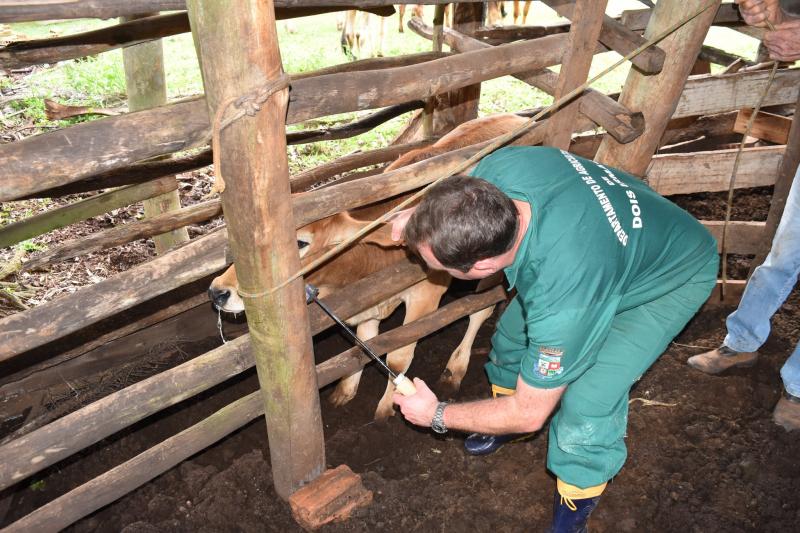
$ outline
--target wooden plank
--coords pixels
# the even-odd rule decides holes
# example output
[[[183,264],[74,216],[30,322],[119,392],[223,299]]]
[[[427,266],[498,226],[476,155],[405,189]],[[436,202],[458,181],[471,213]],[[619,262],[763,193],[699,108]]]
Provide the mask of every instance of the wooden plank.
[[[601,30],[607,2],[603,0],[577,0],[570,11],[572,24],[569,34],[570,42],[562,63],[554,96],[556,100],[560,98],[586,82],[593,58],[597,40]],[[580,105],[576,99],[559,108],[548,120],[545,144],[565,150],[569,147]],[[564,7],[564,3],[555,1],[551,3]]]
[[[133,185],[99,194],[82,200],[38,214],[0,228],[0,248],[5,247],[68,225],[80,221],[163,194],[177,189],[177,183],[174,178],[166,177],[157,180],[137,185]]]
[[[182,364],[118,391],[11,442],[0,447],[0,487],[5,488],[136,422],[222,382],[226,379],[254,366],[255,360],[251,351],[251,340],[248,334]],[[344,317],[352,316],[423,279],[425,274],[421,267],[408,261],[403,261],[374,274],[327,298],[325,303],[337,314]],[[332,321],[318,306],[309,307],[311,333],[316,334],[333,325]],[[75,431],[75,427],[84,427],[85,431]]]
[[[755,71],[719,75],[703,76],[689,79],[679,99],[678,104],[672,117],[677,118],[687,116],[714,114],[746,108],[754,108],[764,91],[770,73],[766,71]],[[792,104],[797,100],[800,83],[800,69],[779,69],[765,98],[764,106]]]
[[[205,142],[208,136],[208,118],[203,98],[189,100],[150,110],[136,112],[80,124],[0,146],[0,160],[4,160],[4,178],[0,183],[0,201],[12,200],[40,191],[80,180],[86,177],[126,166],[134,162],[187,149]]]
[[[42,190],[20,199],[41,198],[50,198],[134,184],[142,183],[166,176],[187,172],[211,165],[213,161],[210,149],[189,156],[185,156],[139,162],[97,174],[82,180],[54,188]]]
[[[225,189],[221,196],[241,294],[252,293],[243,300],[264,404],[273,480],[276,493],[284,499],[325,471],[325,446],[313,360],[313,351],[302,279],[297,279],[280,291],[271,292],[300,268],[290,189],[285,126],[289,97],[288,84],[266,99],[255,116],[234,122],[219,133],[217,180],[225,179]],[[206,91],[209,116],[225,117],[227,105],[251,90],[284,77],[272,0],[230,0],[224,4],[190,0],[187,4]]]
[[[98,174],[78,182],[34,193],[26,198],[54,197],[147,181],[167,175],[190,171],[212,164],[212,153],[209,149],[190,156],[137,163],[127,167]],[[287,144],[295,144],[347,138],[363,133],[399,115],[422,106],[421,101],[414,101],[386,108],[349,123],[340,126],[286,133]]]
[[[166,87],[166,78],[164,64],[162,40],[158,39],[124,48],[122,52],[128,102],[128,107],[131,112],[162,106],[167,102]],[[175,182],[175,188],[155,197],[144,200],[143,205],[145,218],[153,217],[166,212],[180,210],[181,204],[175,176],[167,178]],[[171,248],[189,240],[188,231],[183,227],[178,227],[166,233],[152,236],[156,251],[159,256]]]
[[[23,270],[33,270],[85,254],[95,252],[144,238],[165,233],[180,228],[184,228],[188,225],[206,221],[221,214],[222,210],[220,199],[215,199],[206,202],[115,227],[86,236],[71,240],[50,248],[30,259],[23,264]]]
[[[754,65],[754,62],[742,57],[714,47],[703,45],[698,58],[707,61],[711,63],[727,67],[738,61],[741,67]]]
[[[138,15],[160,11],[186,10],[186,0],[0,0],[0,22],[24,22],[28,21],[85,18],[99,18],[104,19],[132,15]],[[285,9],[299,10],[314,8],[323,8],[340,10],[353,9],[354,0],[275,0],[274,5],[276,12]],[[361,0],[358,4],[359,9],[388,7],[397,4],[417,4],[416,0]],[[448,4],[450,0],[425,0],[424,4]],[[482,0],[461,0],[465,2],[478,2]]]
[[[301,192],[317,183],[342,173],[350,171],[367,166],[390,162],[402,155],[413,150],[429,146],[440,138],[436,137],[416,142],[386,147],[368,151],[352,153],[320,166],[315,167],[292,176],[290,180],[293,192]]]
[[[349,138],[356,136],[371,130],[398,116],[424,107],[425,103],[419,99],[387,107],[348,123],[334,127],[292,132],[286,134],[286,144],[300,144]]]
[[[788,144],[789,133],[793,120],[788,117],[760,111],[753,122],[749,135],[753,137],[774,143],[784,145]],[[752,115],[752,109],[743,109],[738,112],[733,128],[733,132],[745,134],[747,125]]]
[[[51,63],[89,56],[126,46],[190,31],[187,13],[173,13],[165,15],[147,17],[91,31],[60,37],[14,42],[0,49],[0,68],[9,69],[16,69],[38,64]]]
[[[160,11],[185,10],[185,0],[28,0],[24,1],[14,0],[0,0],[0,22],[18,22],[82,18],[97,18],[106,19],[129,15],[138,15]]]
[[[0,183],[0,201],[12,200],[157,156],[182,150],[207,142],[209,135],[209,120],[204,98],[197,98],[149,110],[97,120],[0,146],[0,160],[4,161],[4,178]],[[556,35],[537,40],[470,52],[419,64],[385,70],[341,73],[292,81],[292,94],[287,121],[294,123],[325,115],[387,106],[429,96],[515,72],[541,68],[560,63],[566,35]],[[76,152],[75,146],[81,146],[80,154]]]
[[[626,10],[621,13],[620,22],[625,26],[634,31],[644,31],[649,23],[653,10],[651,9],[638,9],[634,10]],[[720,4],[715,14],[712,24],[725,26],[732,25],[745,24],[739,15],[738,6],[732,3]],[[689,12],[687,8],[686,12]]]
[[[647,42],[643,37],[615,19],[606,15],[603,8],[602,13],[598,12],[591,15],[601,21],[602,25],[597,36],[599,40],[608,50],[612,50],[623,56],[635,50]],[[652,46],[630,60],[642,73],[653,74],[659,73],[664,63],[665,53],[657,46]],[[547,0],[543,2],[563,17],[573,20],[573,12],[580,3],[573,0]]]
[[[661,155],[654,156],[646,177],[648,184],[662,195],[725,191],[729,189],[730,175],[738,149],[731,149],[719,151]],[[767,186],[775,183],[785,148],[784,146],[748,148],[743,150],[735,184],[736,188]]]
[[[524,26],[503,26],[481,27],[476,30],[473,37],[485,44],[489,44],[493,46],[524,40],[536,39],[550,35],[563,34],[568,33],[570,28],[570,21],[560,23],[556,23],[548,25]]]
[[[582,131],[593,129],[595,124],[601,126],[620,142],[629,142],[639,136],[644,130],[644,123],[641,113],[633,113],[626,109],[611,98],[593,89],[588,89],[579,99],[580,112],[583,116],[578,117],[574,126],[574,131]],[[558,77],[555,73],[546,68],[534,71],[518,72],[512,76],[552,95],[555,93]],[[444,40],[452,49],[462,52],[488,48],[490,45],[450,29],[444,29]],[[409,21],[409,27],[418,34],[426,38],[431,38],[433,29],[415,18]]]
[[[335,65],[308,72],[290,74],[293,81],[333,74],[346,72],[367,71],[381,70],[406,66],[413,65],[446,57],[450,55],[448,52],[440,52],[431,51],[409,54],[400,56],[369,58]]]
[[[737,112],[730,112],[721,114],[699,117],[686,117],[670,120],[666,130],[659,143],[661,147],[685,142],[697,139],[703,137],[714,137],[728,134],[733,132],[733,127],[736,117]]]
[[[732,221],[728,223],[726,242],[727,253],[746,255],[753,255],[761,248],[765,226],[765,222],[743,221]],[[718,245],[718,251],[721,251],[721,243],[724,221],[703,220],[699,221],[708,229],[717,241]]]
[[[657,3],[645,34],[646,38],[654,37],[703,7],[710,7],[660,41],[659,45],[666,55],[665,64],[658,75],[645,75],[635,69],[630,70],[619,100],[620,104],[633,111],[641,111],[644,115],[646,130],[640,137],[627,144],[620,144],[608,134],[603,140],[595,159],[603,164],[620,168],[635,175],[643,175],[646,170],[670,119],[673,114],[689,73],[696,59],[720,1],[702,0],[668,0]]]

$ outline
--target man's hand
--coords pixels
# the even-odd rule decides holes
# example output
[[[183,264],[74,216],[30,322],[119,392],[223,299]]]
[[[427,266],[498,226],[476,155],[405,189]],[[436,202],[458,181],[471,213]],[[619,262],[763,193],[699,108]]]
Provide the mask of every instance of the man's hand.
[[[393,241],[400,241],[402,237],[404,229],[409,219],[417,207],[413,207],[397,212],[391,217],[389,221],[392,225],[391,237]]]
[[[404,417],[410,422],[416,425],[426,427],[430,427],[432,421],[438,404],[438,400],[436,396],[429,388],[424,381],[418,378],[414,378],[413,382],[417,390],[416,394],[409,396],[404,396],[398,393],[393,394],[393,402],[399,406]]]
[[[779,4],[779,0],[735,0],[735,3],[739,5],[739,10],[746,23],[751,26],[766,27],[768,21],[775,25],[779,24],[784,21],[784,16]]]
[[[800,59],[800,19],[795,20],[789,20],[775,26],[775,31],[766,32],[764,36],[763,42],[769,51],[770,55],[773,60],[792,62]]]

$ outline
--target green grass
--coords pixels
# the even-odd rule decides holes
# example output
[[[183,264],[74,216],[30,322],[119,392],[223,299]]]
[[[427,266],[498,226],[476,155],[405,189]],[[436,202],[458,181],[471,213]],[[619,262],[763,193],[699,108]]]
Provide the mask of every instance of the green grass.
[[[23,241],[17,245],[25,251],[30,253],[35,251],[44,250],[46,247],[43,246],[34,242],[33,239],[28,239],[30,240]]]
[[[24,80],[34,97],[14,102],[12,110],[26,109],[23,117],[41,126],[50,125],[45,119],[42,97],[52,98],[64,104],[111,107],[123,104],[125,99],[125,82],[121,51],[117,50],[79,61],[67,61],[51,67],[37,69]],[[336,28],[337,14],[327,14],[290,21],[296,31],[290,34],[286,22],[278,22],[281,53],[285,70],[290,73],[307,72],[347,61],[340,47],[340,32]],[[289,147],[290,166],[293,172],[329,161],[357,149],[363,150],[385,146],[407,120],[406,116],[397,118],[366,134],[347,140]],[[191,35],[185,34],[163,39],[168,95],[171,100],[203,92],[202,81]],[[509,76],[483,83],[479,111],[481,115],[534,108],[549,104],[553,98]],[[401,35],[397,30],[397,16],[386,20],[383,50],[385,57],[430,50],[430,42],[407,30]],[[115,23],[110,21],[79,20],[54,23],[13,24],[14,31],[32,38],[41,38],[55,33],[60,35],[84,31]],[[757,41],[730,30],[714,27],[705,41],[709,44],[752,59],[755,55]],[[597,89],[607,93],[620,91],[629,67],[624,65],[593,85]],[[533,5],[527,24],[552,24],[560,19],[556,14],[538,2]],[[643,5],[634,0],[610,0],[607,12],[613,15],[625,9],[639,9]],[[596,56],[592,66],[592,76],[619,58],[614,52]],[[317,119],[312,127],[357,118],[365,113],[352,113],[342,116]],[[426,20],[432,20],[433,6],[426,6]],[[0,88],[8,88],[11,82],[0,78]]]

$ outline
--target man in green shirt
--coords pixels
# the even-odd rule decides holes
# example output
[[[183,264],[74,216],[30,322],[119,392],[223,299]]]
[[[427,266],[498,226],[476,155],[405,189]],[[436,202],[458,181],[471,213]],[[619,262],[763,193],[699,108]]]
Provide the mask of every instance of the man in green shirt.
[[[607,482],[620,471],[626,457],[625,436],[630,389],[707,299],[716,281],[718,258],[715,239],[692,217],[632,176],[551,147],[504,147],[483,159],[469,176],[453,176],[432,188],[417,207],[400,213],[393,222],[393,237],[401,237],[432,267],[462,279],[481,279],[503,269],[511,287],[517,292],[497,324],[486,370],[496,398],[468,403],[441,403],[421,380],[415,380],[417,394],[394,399],[409,422],[443,432],[449,429],[478,432],[468,437],[465,445],[471,454],[490,453],[513,436],[539,430],[560,403],[550,423],[547,466],[558,477],[552,531],[581,531]]]

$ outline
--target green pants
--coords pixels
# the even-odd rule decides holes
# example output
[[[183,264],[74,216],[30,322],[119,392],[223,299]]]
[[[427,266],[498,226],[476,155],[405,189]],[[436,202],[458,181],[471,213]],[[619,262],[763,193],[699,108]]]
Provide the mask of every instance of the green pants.
[[[624,464],[627,454],[624,437],[626,431],[630,388],[665,350],[673,338],[679,333],[708,297],[716,282],[718,258],[715,254],[713,259],[697,274],[679,288],[653,301],[617,313],[611,322],[606,339],[598,352],[596,363],[568,386],[562,397],[560,407],[551,420],[547,466],[559,479],[583,489],[604,483],[617,474]],[[524,310],[516,297],[502,316],[492,340],[493,348],[485,368],[492,384],[515,389],[522,357],[527,353]]]

